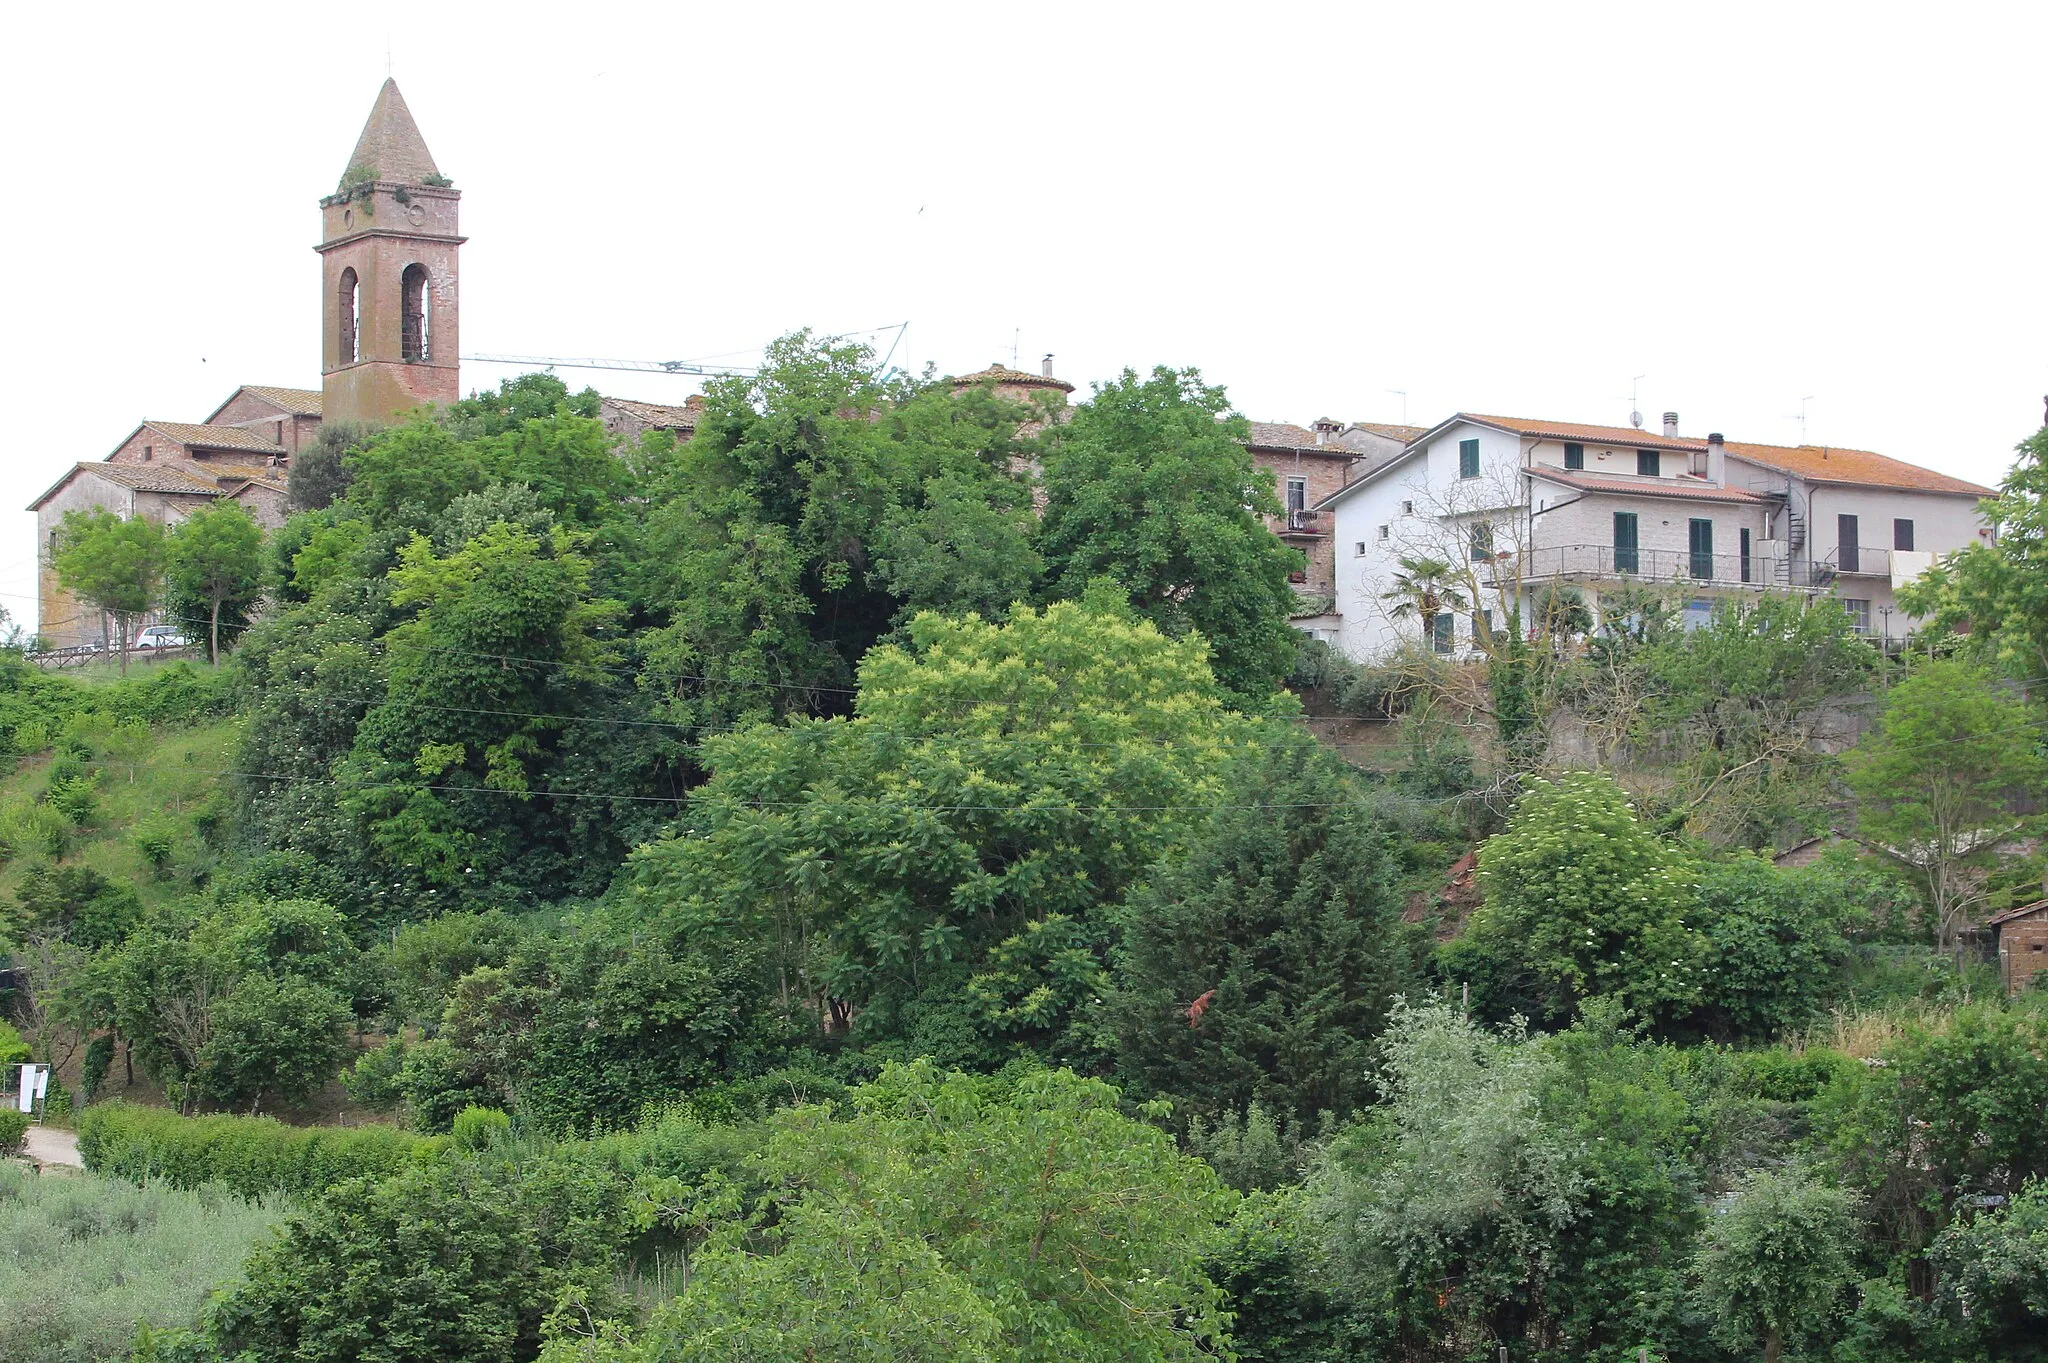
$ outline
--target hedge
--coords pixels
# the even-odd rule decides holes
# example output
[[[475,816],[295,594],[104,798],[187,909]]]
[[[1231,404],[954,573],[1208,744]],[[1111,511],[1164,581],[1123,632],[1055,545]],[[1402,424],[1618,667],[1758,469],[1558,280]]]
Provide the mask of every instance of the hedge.
[[[88,1107],[78,1118],[78,1149],[87,1170],[140,1183],[161,1181],[185,1190],[216,1183],[247,1197],[312,1194],[351,1177],[388,1175],[408,1163],[434,1158],[447,1143],[445,1138],[420,1136],[386,1127],[292,1127],[271,1118],[218,1115],[187,1118],[166,1110],[113,1101]]]

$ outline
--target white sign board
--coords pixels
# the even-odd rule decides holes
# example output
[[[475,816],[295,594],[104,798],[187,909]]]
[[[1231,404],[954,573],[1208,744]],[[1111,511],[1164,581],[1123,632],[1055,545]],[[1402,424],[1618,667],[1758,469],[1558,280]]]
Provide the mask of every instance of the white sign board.
[[[50,1069],[48,1065],[22,1064],[20,1068],[20,1089],[18,1097],[18,1110],[24,1113],[32,1113],[37,1099],[41,1098],[47,1091]]]

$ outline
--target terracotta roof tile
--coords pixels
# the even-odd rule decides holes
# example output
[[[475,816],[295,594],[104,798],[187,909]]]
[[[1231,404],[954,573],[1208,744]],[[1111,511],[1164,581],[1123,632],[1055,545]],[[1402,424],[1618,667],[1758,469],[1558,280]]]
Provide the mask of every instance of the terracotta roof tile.
[[[1768,500],[1759,494],[1739,488],[1718,487],[1690,478],[1654,478],[1602,477],[1544,467],[1531,468],[1530,473],[1545,480],[1591,492],[1678,498],[1686,500],[1743,503],[1758,503]]]
[[[949,376],[947,381],[957,387],[973,386],[983,383],[993,383],[1002,385],[1056,389],[1067,394],[1076,391],[1073,384],[1043,375],[993,364],[984,370],[962,376]]]
[[[1358,453],[1339,442],[1334,433],[1319,445],[1313,431],[1293,424],[1252,421],[1248,423],[1249,437],[1247,443],[1250,448],[1296,451],[1349,458]]]
[[[1394,423],[1353,422],[1350,429],[1363,431],[1408,443],[1427,433],[1428,428],[1424,428]]]
[[[606,397],[603,402],[657,429],[693,431],[701,415],[703,404],[702,398],[694,396],[681,406]]]
[[[157,421],[151,420],[142,424],[186,446],[200,448],[237,450],[281,455],[285,453],[283,447],[258,435],[252,430],[240,427]]]
[[[323,395],[322,391],[269,386],[243,385],[241,390],[253,394],[293,415],[318,417],[323,415]]]
[[[168,460],[144,465],[116,464],[98,461],[77,463],[38,497],[27,509],[34,511],[81,473],[89,473],[135,491],[212,496],[218,496],[221,489],[213,479],[196,476],[185,471],[196,466],[180,460]]]
[[[2048,908],[2048,899],[2042,899],[2008,909],[1991,917],[1986,921],[1988,926],[2002,924]]]
[[[1810,481],[1852,484],[1984,497],[1996,495],[1992,489],[1869,451],[1819,446],[1784,447],[1727,441],[1727,453]]]
[[[1457,418],[1472,422],[1490,425],[1522,435],[1574,442],[1593,443],[1619,447],[1697,451],[1706,449],[1704,439],[1665,438],[1662,434],[1633,428],[1462,413]]]

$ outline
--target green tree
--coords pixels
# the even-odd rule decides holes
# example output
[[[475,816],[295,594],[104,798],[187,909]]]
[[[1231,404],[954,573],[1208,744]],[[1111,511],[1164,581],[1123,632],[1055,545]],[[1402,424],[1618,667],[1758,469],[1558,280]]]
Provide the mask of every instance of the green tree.
[[[134,1056],[166,1090],[179,1089],[182,1108],[197,1097],[238,1106],[268,1094],[291,1100],[303,1096],[331,1076],[342,1058],[349,1008],[338,990],[356,954],[340,915],[328,905],[298,899],[169,910],[133,933],[103,960],[104,983],[120,1033],[130,1039]]]
[[[1995,540],[1974,543],[1944,559],[1900,592],[1900,603],[1908,612],[1928,618],[1935,628],[1957,637],[1962,646],[1979,659],[2021,676],[2048,675],[2048,427],[2018,445],[2017,460],[2000,485],[1999,495],[1983,504],[1984,519],[1999,529]]]
[[[203,604],[209,619],[209,661],[219,661],[223,612],[227,611],[231,628],[243,621],[260,594],[262,573],[262,530],[239,503],[223,500],[197,510],[169,533],[165,567],[172,600]]]
[[[844,713],[861,656],[917,606],[1008,608],[1019,585],[1035,585],[1035,570],[1018,539],[1030,500],[1015,433],[1032,411],[980,389],[955,396],[949,386],[877,381],[869,350],[797,334],[774,343],[757,375],[710,381],[696,433],[653,478],[630,599],[657,623],[647,639],[643,683],[666,700],[666,719],[714,730],[785,714]]]
[[[1075,925],[1098,971],[1112,930],[1106,912],[1154,861],[1177,846],[1220,789],[1220,771],[1242,723],[1225,711],[1197,640],[1171,640],[1111,602],[1018,610],[1006,625],[922,615],[908,625],[909,646],[874,648],[863,661],[857,716],[759,727],[705,743],[713,778],[693,795],[686,832],[638,852],[627,883],[646,913],[681,913],[726,942],[766,944],[769,986],[782,1013],[842,1023],[853,1009],[863,1034],[951,1060],[990,1064],[1043,1046],[1071,1058],[1100,1054],[1094,991],[1073,990]],[[1064,916],[1059,949],[1041,952],[1030,926]],[[1039,986],[1072,1006],[1014,1011]]]
[[[388,428],[346,454],[342,463],[349,481],[347,501],[368,515],[378,529],[423,530],[456,496],[479,489],[487,480],[484,463],[475,447],[422,414],[405,424]]]
[[[1762,1341],[1765,1363],[1777,1363],[1788,1341],[1825,1333],[1848,1287],[1860,1278],[1855,1257],[1858,1239],[1857,1209],[1854,1195],[1802,1169],[1755,1171],[1710,1220],[1702,1236],[1696,1264],[1699,1297],[1712,1316],[1715,1332],[1737,1348]]]
[[[1860,799],[1858,829],[1915,870],[1933,915],[1936,942],[1952,949],[1985,895],[1988,867],[1997,844],[2019,833],[2027,822],[2016,811],[2020,794],[2040,788],[2048,772],[2024,699],[2006,689],[1992,674],[1964,662],[1936,660],[1918,667],[1889,693],[1875,728],[1849,757],[1849,781]]]
[[[1314,738],[1290,727],[1273,726],[1256,752],[1239,758],[1205,828],[1193,835],[1184,857],[1160,865],[1121,908],[1122,942],[1112,1007],[1121,1077],[1134,1093],[1171,1096],[1178,1112],[1213,1117],[1257,1103],[1312,1124],[1324,1112],[1342,1115],[1365,1105],[1374,1043],[1393,993],[1404,980],[1392,839],[1355,782]]]
[[[84,511],[66,511],[59,533],[54,565],[60,585],[113,619],[119,634],[120,669],[125,676],[134,622],[156,604],[164,569],[165,537],[162,525],[146,518],[124,518],[103,507]]]
[[[1555,1066],[1537,1045],[1516,1032],[1492,1033],[1441,1002],[1409,1007],[1404,1001],[1393,1011],[1378,1082],[1386,1102],[1333,1140],[1313,1183],[1337,1285],[1362,1311],[1401,1321],[1409,1334],[1438,1335],[1447,1328],[1469,1345],[1522,1335],[1532,1288],[1556,1275],[1558,1237],[1584,1213],[1586,1185],[1573,1135],[1545,1118],[1542,1098]],[[1456,1293],[1434,1296],[1437,1283],[1459,1282]]]
[[[1640,824],[1632,804],[1611,777],[1599,773],[1571,772],[1532,780],[1514,806],[1506,830],[1481,844],[1477,877],[1485,901],[1468,921],[1464,934],[1440,954],[1440,968],[1454,984],[1471,983],[1475,1005],[1500,1018],[1521,1010],[1553,1024],[1567,1019],[1578,1000],[1601,995],[1617,997],[1642,1016],[1667,1019],[1689,1013],[1700,996],[1707,941],[1686,919],[1695,905],[1697,872],[1685,856]]]
[[[1725,1040],[1771,1040],[1809,1022],[1824,1007],[1838,979],[1847,948],[1843,928],[1868,918],[1869,906],[1885,904],[1886,888],[1876,878],[1850,867],[1826,862],[1787,871],[1746,852],[1724,862],[1708,862],[1699,867],[1698,924],[1708,943],[1698,1021],[1706,1031]]]
[[[1867,1194],[1879,1242],[1888,1250],[1910,1256],[1921,1254],[1957,1208],[1977,1199],[2010,1199],[2032,1178],[2048,1177],[2048,1131],[2038,1117],[2048,1106],[2048,1021],[1975,1005],[1961,1008],[1941,1026],[1914,1026],[1881,1053],[1882,1066],[1845,1069],[1814,1101],[1814,1126],[1843,1183]]]
[[[593,893],[602,888],[630,836],[619,821],[639,818],[651,834],[653,812],[637,799],[670,743],[660,728],[633,722],[642,711],[612,683],[620,605],[592,593],[590,561],[560,526],[543,534],[500,520],[443,554],[423,535],[409,540],[388,580],[392,608],[417,614],[385,633],[386,685],[382,698],[365,713],[337,774],[359,857],[387,883],[398,882],[451,904],[496,893],[530,894],[542,883]],[[563,802],[534,792],[564,790],[580,796]],[[625,797],[609,810],[599,800],[613,794]]]
[[[1287,580],[1303,561],[1267,529],[1261,517],[1281,514],[1269,476],[1254,464],[1244,444],[1249,428],[1231,412],[1223,390],[1203,383],[1197,371],[1160,368],[1143,377],[1128,369],[1042,435],[1045,503],[1038,536],[1053,593],[1078,598],[1097,577],[1112,577],[1139,613],[1173,638],[1196,632],[1209,643],[1218,682],[1246,702],[1258,703],[1274,691],[1292,667],[1296,635],[1287,622],[1296,600]]]
[[[211,1006],[209,1035],[197,1054],[200,1094],[220,1106],[255,1109],[265,1100],[290,1105],[302,1103],[335,1075],[349,1049],[350,1005],[334,988],[289,975],[277,980],[264,975],[247,975]]]
[[[324,421],[311,440],[291,457],[287,478],[287,504],[293,512],[310,512],[324,510],[346,494],[349,484],[346,462],[347,454],[367,443],[375,433],[374,428],[355,423]]]

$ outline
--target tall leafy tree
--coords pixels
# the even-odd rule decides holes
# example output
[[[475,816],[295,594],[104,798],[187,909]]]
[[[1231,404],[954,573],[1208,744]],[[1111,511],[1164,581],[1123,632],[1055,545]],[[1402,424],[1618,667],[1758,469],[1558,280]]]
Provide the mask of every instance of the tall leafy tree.
[[[1107,912],[1155,860],[1177,847],[1211,802],[1240,722],[1226,711],[1198,643],[1167,638],[1111,600],[1019,610],[1005,626],[927,615],[910,622],[908,647],[882,646],[866,656],[855,717],[758,727],[707,743],[712,780],[693,795],[685,832],[641,851],[630,882],[650,911],[687,912],[732,940],[773,942],[770,986],[784,1009],[856,1022],[862,1033],[954,1060],[993,1064],[1020,1050],[1093,1063],[1100,1051],[1096,1010],[1112,928]]]
[[[1205,384],[1197,371],[1160,368],[1143,377],[1128,369],[1042,435],[1045,505],[1038,538],[1054,593],[1077,598],[1096,577],[1114,578],[1137,611],[1173,637],[1197,632],[1209,643],[1218,681],[1238,696],[1256,702],[1273,693],[1292,666],[1297,639],[1287,620],[1295,599],[1287,579],[1303,562],[1268,529],[1261,517],[1281,514],[1270,479],[1255,466],[1244,444],[1249,428],[1231,411],[1223,389]]]
[[[1707,940],[1686,919],[1696,900],[1696,872],[1686,857],[1640,822],[1631,803],[1612,778],[1602,773],[1570,772],[1532,780],[1512,810],[1507,828],[1481,845],[1477,877],[1485,901],[1469,920],[1464,935],[1440,954],[1440,967],[1452,983],[1472,985],[1475,1005],[1500,1018],[1519,1011],[1553,1024],[1567,1019],[1580,1000],[1595,996],[1616,996],[1644,1016],[1668,1019],[1691,1012],[1700,995]]]
[[[1916,871],[1933,915],[1936,941],[1945,948],[1953,946],[1982,901],[1996,845],[2020,832],[2027,821],[2019,815],[2017,801],[2048,779],[2048,763],[2023,698],[2000,683],[1994,675],[1966,663],[1941,660],[1922,665],[1889,693],[1875,728],[1849,757],[1850,783],[1862,801],[1858,823],[1864,836],[1882,843]]]
[[[206,611],[209,625],[209,660],[218,662],[224,612],[231,630],[245,623],[248,613],[260,595],[262,580],[262,530],[238,502],[220,501],[196,511],[169,533],[165,572],[172,600],[197,604]]]
[[[1135,1092],[1171,1097],[1178,1111],[1211,1117],[1257,1103],[1312,1124],[1322,1113],[1346,1114],[1368,1103],[1373,1047],[1392,995],[1405,980],[1390,836],[1342,765],[1306,733],[1275,725],[1258,750],[1239,759],[1206,827],[1194,836],[1184,858],[1162,864],[1121,909],[1122,940],[1113,1010],[1121,1077]]]
[[[1787,1342],[1826,1332],[1847,1288],[1860,1277],[1856,1261],[1857,1209],[1853,1195],[1805,1170],[1794,1169],[1753,1172],[1706,1228],[1698,1256],[1699,1296],[1709,1309],[1716,1332],[1737,1348],[1761,1341],[1765,1363],[1778,1363]]]
[[[165,535],[161,524],[143,517],[124,518],[105,508],[66,512],[60,528],[54,566],[61,585],[114,620],[117,631],[121,670],[125,676],[133,624],[158,602],[164,565]]]

